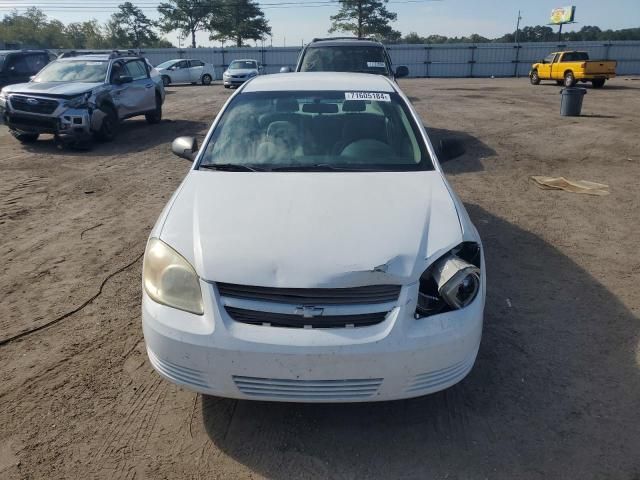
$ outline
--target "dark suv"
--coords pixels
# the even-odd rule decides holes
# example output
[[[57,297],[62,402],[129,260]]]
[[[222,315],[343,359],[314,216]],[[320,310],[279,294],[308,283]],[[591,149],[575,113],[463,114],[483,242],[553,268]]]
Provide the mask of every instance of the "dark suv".
[[[379,74],[394,79],[407,76],[409,72],[407,66],[400,66],[394,70],[388,53],[384,45],[378,41],[371,39],[360,39],[351,37],[330,38],[314,39],[304,47],[299,57],[295,72],[318,72],[322,71],[345,72],[353,72]],[[289,67],[281,67],[281,73],[292,71]]]
[[[0,50],[0,88],[7,85],[28,82],[31,76],[37,73],[50,62],[56,59],[55,55],[45,50]]]

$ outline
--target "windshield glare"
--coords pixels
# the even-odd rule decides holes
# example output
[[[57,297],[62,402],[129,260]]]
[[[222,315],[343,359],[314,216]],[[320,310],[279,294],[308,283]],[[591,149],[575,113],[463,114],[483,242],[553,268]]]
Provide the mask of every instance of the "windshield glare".
[[[349,46],[339,46],[331,47],[325,46],[323,47],[309,47],[306,51],[300,69],[302,72],[325,71],[370,73],[388,75],[389,73],[385,59],[384,50],[379,47]]]
[[[330,91],[315,92],[302,91],[298,92],[255,92],[239,94],[226,109],[203,152],[198,167],[224,164],[242,165],[266,170],[286,168],[324,167],[328,169],[351,170],[432,170],[433,166],[407,107],[397,93],[385,93]]]
[[[256,62],[254,61],[232,61],[228,68],[231,69],[256,69],[257,67]]]
[[[175,60],[171,60],[162,63],[156,66],[157,69],[165,69],[173,65],[178,62]]]
[[[108,62],[104,61],[73,60],[75,61],[56,61],[51,63],[47,66],[34,78],[33,82],[86,82],[90,83],[103,82],[106,76]]]

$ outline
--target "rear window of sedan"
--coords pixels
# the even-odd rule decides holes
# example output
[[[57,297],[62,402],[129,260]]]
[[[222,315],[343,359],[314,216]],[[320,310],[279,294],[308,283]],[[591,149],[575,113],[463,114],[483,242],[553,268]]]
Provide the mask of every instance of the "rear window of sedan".
[[[311,46],[306,49],[300,68],[300,72],[317,72],[324,71],[370,73],[388,75],[390,74],[385,57],[384,49],[380,47],[368,46],[350,46],[319,46],[315,47]]]
[[[287,168],[320,166],[349,170],[397,170],[432,170],[433,165],[420,133],[404,100],[396,93],[379,92],[301,91],[297,92],[250,92],[237,95],[224,112],[204,150],[199,166],[222,164],[253,166],[266,170]]]

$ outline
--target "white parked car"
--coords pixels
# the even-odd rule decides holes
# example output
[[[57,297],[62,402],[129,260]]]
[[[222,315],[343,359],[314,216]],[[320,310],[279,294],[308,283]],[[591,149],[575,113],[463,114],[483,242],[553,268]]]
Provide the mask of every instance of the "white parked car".
[[[464,208],[446,180],[420,118],[396,84],[384,76],[350,73],[296,73],[259,77],[243,85],[219,112],[200,150],[192,137],[178,137],[171,146],[177,155],[194,160],[193,166],[163,211],[151,233],[144,256],[142,309],[143,329],[150,362],[164,378],[202,393],[231,398],[309,402],[347,402],[387,400],[414,397],[444,389],[462,380],[473,366],[481,339],[486,283],[482,243]]]
[[[165,86],[172,84],[183,83],[187,83],[209,85],[215,78],[215,71],[213,65],[205,63],[199,60],[193,59],[174,59],[162,63],[155,67],[159,72]]]
[[[223,83],[225,88],[236,87],[241,85],[248,80],[263,73],[263,66],[257,61],[253,59],[239,59],[231,62],[228,67],[223,73]]]

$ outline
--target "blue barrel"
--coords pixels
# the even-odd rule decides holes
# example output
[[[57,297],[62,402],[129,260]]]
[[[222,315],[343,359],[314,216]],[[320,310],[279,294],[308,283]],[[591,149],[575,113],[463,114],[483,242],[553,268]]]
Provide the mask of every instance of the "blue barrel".
[[[587,90],[583,88],[569,87],[571,88],[565,88],[561,90],[561,116],[580,116],[583,102],[583,97],[587,94]]]

